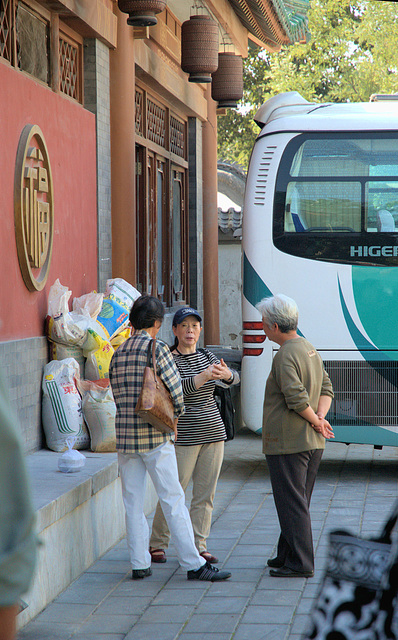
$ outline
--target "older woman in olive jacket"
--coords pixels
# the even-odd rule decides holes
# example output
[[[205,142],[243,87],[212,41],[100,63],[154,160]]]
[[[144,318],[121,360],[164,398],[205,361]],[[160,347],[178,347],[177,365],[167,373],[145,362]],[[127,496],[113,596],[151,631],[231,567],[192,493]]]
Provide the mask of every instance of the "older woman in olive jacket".
[[[262,316],[265,336],[280,347],[273,360],[271,372],[266,383],[263,414],[263,448],[269,469],[274,498],[281,530],[276,557],[268,560],[271,577],[312,577],[314,573],[314,555],[309,505],[317,473],[325,445],[325,439],[334,437],[332,428],[325,417],[330,407],[333,396],[332,385],[323,365],[322,359],[311,343],[297,333],[298,319],[298,310],[295,302],[286,296],[279,295],[262,300],[257,306]]]

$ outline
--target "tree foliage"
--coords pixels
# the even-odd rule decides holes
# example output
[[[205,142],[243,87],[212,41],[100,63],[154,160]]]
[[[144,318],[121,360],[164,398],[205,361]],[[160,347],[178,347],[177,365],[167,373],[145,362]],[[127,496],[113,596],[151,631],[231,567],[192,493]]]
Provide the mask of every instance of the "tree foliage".
[[[281,92],[297,91],[306,99],[313,102],[349,102],[368,101],[373,93],[398,93],[398,5],[392,1],[368,0],[311,0],[311,7],[308,14],[310,38],[308,42],[290,45],[275,53],[264,52],[258,49],[250,52],[244,63],[244,94],[240,110],[229,110],[227,115],[218,118],[219,158],[237,162],[246,168],[258,128],[252,120],[258,108],[269,98]]]

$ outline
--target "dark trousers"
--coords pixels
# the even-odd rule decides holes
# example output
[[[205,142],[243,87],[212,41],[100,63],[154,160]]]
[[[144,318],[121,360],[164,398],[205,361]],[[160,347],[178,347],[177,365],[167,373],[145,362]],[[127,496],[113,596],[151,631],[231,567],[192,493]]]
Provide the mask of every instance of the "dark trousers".
[[[266,458],[269,469],[275,504],[281,529],[278,545],[277,557],[285,566],[297,571],[314,571],[314,556],[311,523],[309,508],[312,492],[323,452],[322,448],[293,454],[275,455],[267,455]]]

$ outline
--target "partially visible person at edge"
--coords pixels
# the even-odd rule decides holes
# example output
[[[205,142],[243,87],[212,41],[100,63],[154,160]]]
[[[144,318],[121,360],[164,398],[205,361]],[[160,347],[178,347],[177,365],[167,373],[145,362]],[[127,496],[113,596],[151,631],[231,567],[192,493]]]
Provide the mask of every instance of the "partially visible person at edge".
[[[272,488],[281,531],[278,543],[276,557],[268,560],[271,577],[312,577],[314,573],[314,556],[311,523],[309,508],[313,488],[325,445],[325,438],[334,438],[333,429],[325,418],[334,396],[331,382],[324,368],[321,357],[310,342],[297,334],[298,320],[298,310],[295,302],[286,296],[280,294],[263,300],[256,306],[262,316],[263,326],[266,337],[280,346],[273,360],[271,371],[266,382],[263,413],[263,448],[269,469]]]
[[[144,513],[145,479],[147,470],[153,482],[173,537],[179,562],[189,580],[219,581],[229,578],[231,574],[226,571],[220,571],[202,558],[195,547],[192,527],[185,501],[184,493],[179,482],[174,446],[170,434],[163,434],[141,419],[134,411],[140,393],[149,344],[156,336],[162,324],[164,313],[163,304],[155,297],[143,295],[134,302],[130,314],[130,321],[135,331],[131,337],[119,347],[113,356],[110,367],[110,378],[117,409],[116,418],[116,443],[126,517],[127,541],[132,568],[132,579],[141,579],[151,575],[151,557],[149,551],[149,527]],[[156,357],[157,373],[169,390],[174,407],[175,424],[184,411],[184,405],[180,377],[169,348],[162,342],[156,340]]]
[[[37,539],[34,529],[35,520],[21,439],[17,429],[18,422],[7,395],[3,379],[0,376],[0,485],[1,489],[0,510],[0,640],[14,640],[16,632],[16,617],[20,609],[20,598],[28,590],[34,574],[37,550]]]
[[[223,359],[218,360],[215,355],[206,349],[197,349],[197,345],[202,329],[202,318],[196,310],[190,307],[183,307],[176,312],[173,319],[173,332],[175,336],[175,343],[171,349],[181,378],[184,397],[185,413],[180,417],[178,425],[178,436],[175,442],[175,447],[180,483],[185,491],[192,477],[193,483],[190,511],[196,546],[201,556],[210,563],[217,563],[219,559],[207,551],[207,541],[210,531],[214,497],[224,455],[225,428],[213,394],[216,381],[226,387],[239,383],[239,373],[228,368]],[[153,562],[166,562],[165,550],[169,545],[170,535],[160,504],[158,503],[153,522],[150,544],[150,551]]]

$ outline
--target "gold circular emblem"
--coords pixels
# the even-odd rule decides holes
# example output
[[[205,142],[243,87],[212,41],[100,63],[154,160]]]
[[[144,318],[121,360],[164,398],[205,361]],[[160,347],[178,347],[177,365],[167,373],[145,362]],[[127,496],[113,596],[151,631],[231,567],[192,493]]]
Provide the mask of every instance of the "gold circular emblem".
[[[36,125],[29,124],[24,127],[19,141],[16,160],[14,187],[14,215],[16,239],[18,258],[22,275],[27,288],[31,291],[42,291],[48,277],[52,253],[54,224],[53,184],[50,164],[46,144],[40,128]]]

